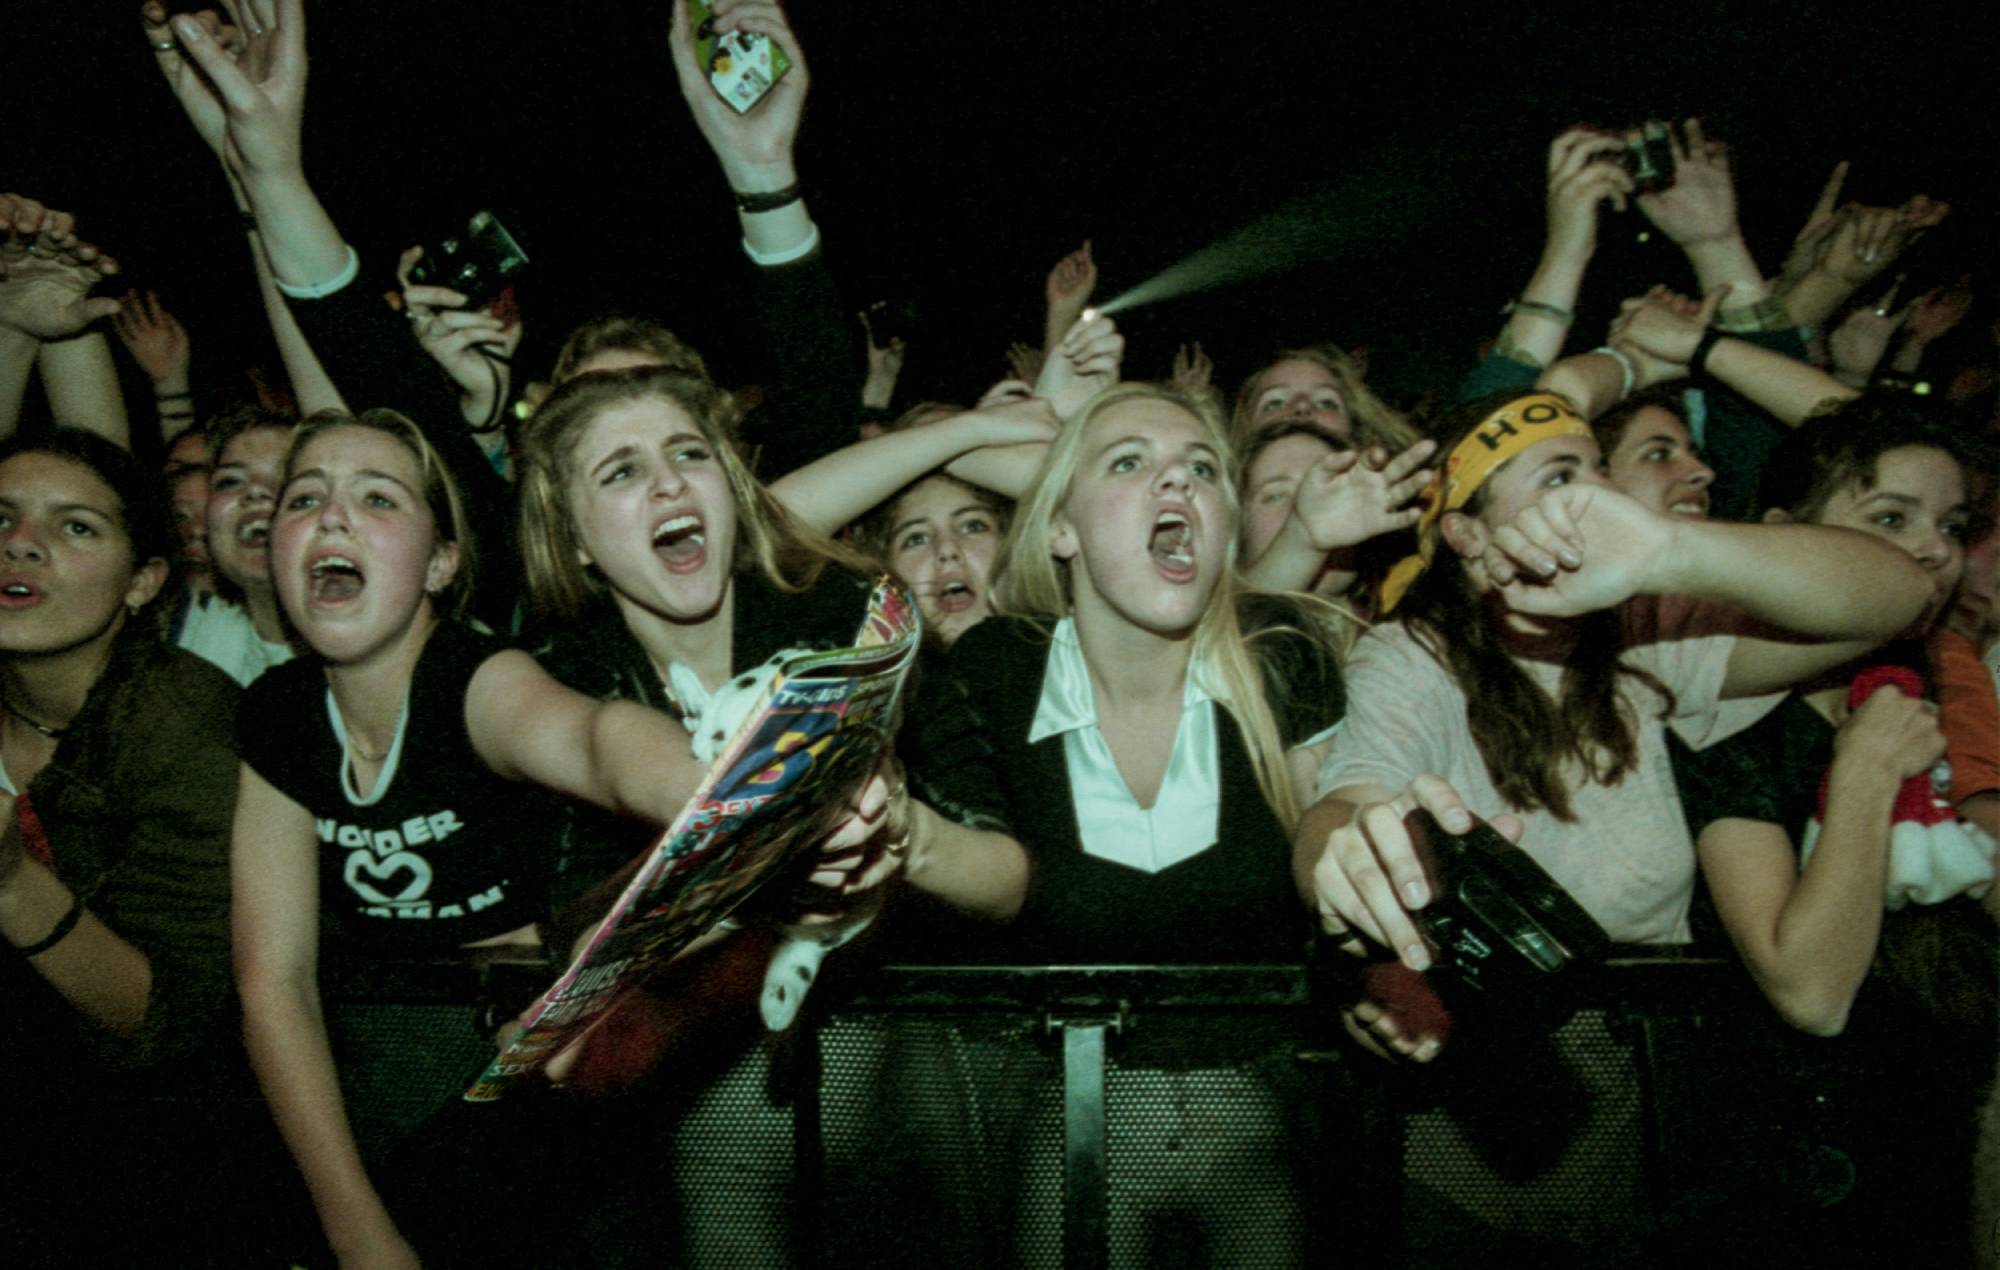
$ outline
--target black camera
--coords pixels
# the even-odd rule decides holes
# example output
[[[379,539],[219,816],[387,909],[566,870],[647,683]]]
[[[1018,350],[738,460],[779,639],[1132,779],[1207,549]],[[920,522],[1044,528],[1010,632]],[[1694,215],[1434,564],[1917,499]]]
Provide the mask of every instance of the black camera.
[[[446,287],[465,295],[467,311],[483,308],[505,288],[529,263],[525,252],[492,212],[483,210],[472,215],[464,231],[426,248],[407,276],[412,284]]]
[[[1649,121],[1626,129],[1623,134],[1625,149],[1614,157],[1631,177],[1638,193],[1658,193],[1673,186],[1678,176],[1670,122]]]
[[[1538,1015],[1568,1012],[1568,987],[1581,971],[1604,960],[1611,943],[1603,928],[1534,860],[1480,820],[1464,835],[1448,834],[1427,811],[1418,808],[1403,821],[1430,882],[1432,901],[1412,914],[1438,955],[1427,977],[1449,1007],[1503,1008]]]

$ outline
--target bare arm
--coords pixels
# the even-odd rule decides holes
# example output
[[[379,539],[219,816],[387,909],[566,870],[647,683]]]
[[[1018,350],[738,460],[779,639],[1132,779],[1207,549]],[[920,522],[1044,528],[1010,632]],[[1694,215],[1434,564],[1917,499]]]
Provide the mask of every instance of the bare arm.
[[[1704,828],[1699,841],[1700,864],[1724,925],[1762,991],[1789,1024],[1816,1035],[1837,1035],[1872,963],[1881,926],[1888,860],[1891,809],[1903,778],[1927,769],[1944,750],[1934,715],[1922,702],[1890,690],[1877,692],[1840,728],[1818,842],[1803,871],[1784,829],[1768,822],[1724,818]]]
[[[1558,359],[1566,342],[1585,271],[1596,248],[1599,206],[1608,203],[1622,211],[1634,187],[1619,163],[1599,161],[1623,148],[1620,139],[1580,127],[1555,138],[1548,155],[1547,235],[1541,258],[1495,343],[1496,351],[1515,360],[1545,368]]]
[[[789,510],[823,533],[835,532],[918,478],[968,454],[989,447],[1019,448],[1033,443],[1037,451],[1058,432],[1054,414],[1046,402],[1032,398],[971,411],[934,423],[876,437],[845,447],[777,480],[770,489]]]
[[[1030,868],[1025,851],[1016,840],[1003,834],[964,827],[913,799],[910,850],[905,875],[908,883],[974,916],[1004,921],[1017,914],[1025,897]]]
[[[466,694],[466,719],[477,753],[495,773],[507,779],[529,781],[612,810],[663,825],[671,823],[706,775],[707,765],[695,758],[686,729],[668,715],[631,701],[598,701],[560,684],[525,653],[510,650],[489,658],[476,672]]]
[[[130,448],[130,426],[114,360],[105,336],[97,330],[42,344],[37,363],[55,420],[88,429],[125,448]]]
[[[305,1181],[332,1249],[343,1261],[374,1255],[385,1265],[417,1263],[365,1172],[342,1102],[317,985],[318,919],[317,837],[310,813],[268,784],[246,765],[242,770],[232,857],[233,917],[236,975],[243,1010],[245,1043],[257,1078],[288,1148]]]

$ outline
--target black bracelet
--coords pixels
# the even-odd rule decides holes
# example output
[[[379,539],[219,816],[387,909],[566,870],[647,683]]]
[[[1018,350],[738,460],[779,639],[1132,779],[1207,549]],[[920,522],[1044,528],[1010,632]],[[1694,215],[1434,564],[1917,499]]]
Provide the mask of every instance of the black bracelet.
[[[190,391],[168,392],[161,392],[155,389],[155,399],[162,401],[172,400],[191,399],[192,395]]]
[[[754,193],[732,191],[737,211],[752,214],[774,211],[799,201],[802,197],[801,185],[796,182],[777,191]]]
[[[259,233],[259,227],[257,219],[254,213],[246,209],[238,209],[237,214],[240,228],[248,233]]]
[[[1706,376],[1706,364],[1716,344],[1725,337],[1725,333],[1716,328],[1711,327],[1706,330],[1696,346],[1688,362],[1689,377],[1698,378]]]
[[[44,938],[30,945],[16,948],[22,958],[32,958],[51,949],[69,935],[81,919],[84,909],[83,899],[75,896],[70,908]]]

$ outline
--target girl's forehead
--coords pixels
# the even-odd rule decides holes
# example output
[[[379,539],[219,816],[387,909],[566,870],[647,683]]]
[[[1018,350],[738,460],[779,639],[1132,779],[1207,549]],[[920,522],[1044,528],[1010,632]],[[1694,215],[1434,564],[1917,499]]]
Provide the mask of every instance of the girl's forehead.
[[[1092,418],[1084,435],[1084,450],[1088,450],[1108,444],[1117,438],[1130,435],[1152,440],[1179,444],[1191,441],[1209,444],[1210,439],[1200,419],[1178,404],[1160,399],[1138,398],[1120,402],[1100,411]]]
[[[379,470],[414,482],[420,474],[421,462],[404,442],[373,427],[339,426],[316,434],[295,452],[291,465],[293,472],[328,466],[358,467]]]
[[[1280,387],[1289,388],[1327,386],[1338,387],[1338,379],[1330,370],[1316,362],[1298,358],[1291,358],[1276,362],[1259,373],[1256,381],[1258,394]]]
[[[95,509],[115,518],[121,507],[120,499],[111,486],[88,465],[66,456],[47,452],[30,450],[13,455],[0,464],[0,493],[13,501],[24,502],[34,499],[78,504]]]

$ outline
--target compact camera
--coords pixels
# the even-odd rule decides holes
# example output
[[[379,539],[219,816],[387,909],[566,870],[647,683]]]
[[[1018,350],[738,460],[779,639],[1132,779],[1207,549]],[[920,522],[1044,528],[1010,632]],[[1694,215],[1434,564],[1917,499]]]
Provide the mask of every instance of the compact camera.
[[[1510,1011],[1541,1013],[1566,1010],[1567,990],[1581,971],[1604,960],[1611,942],[1603,928],[1534,860],[1481,821],[1463,835],[1448,834],[1427,811],[1418,808],[1403,822],[1430,881],[1432,901],[1412,915],[1437,953],[1427,977],[1449,1007],[1503,1007]]]
[[[464,231],[427,248],[408,274],[410,283],[445,287],[466,295],[466,311],[482,309],[493,299],[530,263],[525,252],[492,212],[482,210],[472,215]]]

